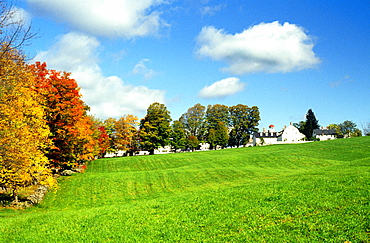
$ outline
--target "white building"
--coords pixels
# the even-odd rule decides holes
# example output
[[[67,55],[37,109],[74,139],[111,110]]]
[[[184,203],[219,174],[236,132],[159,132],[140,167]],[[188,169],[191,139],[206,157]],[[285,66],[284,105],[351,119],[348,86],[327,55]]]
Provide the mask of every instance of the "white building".
[[[273,144],[286,143],[299,143],[304,141],[305,137],[306,136],[301,133],[300,133],[298,129],[291,124],[290,126],[286,127],[284,127],[281,131],[277,132],[275,131],[274,126],[275,125],[270,125],[268,130],[267,132],[265,128],[264,127],[263,132],[257,132],[253,134],[253,146],[269,145]]]
[[[301,133],[300,132],[295,126],[291,125],[283,129],[281,134],[278,138],[278,141],[281,142],[293,143],[297,142],[304,141],[305,135]]]

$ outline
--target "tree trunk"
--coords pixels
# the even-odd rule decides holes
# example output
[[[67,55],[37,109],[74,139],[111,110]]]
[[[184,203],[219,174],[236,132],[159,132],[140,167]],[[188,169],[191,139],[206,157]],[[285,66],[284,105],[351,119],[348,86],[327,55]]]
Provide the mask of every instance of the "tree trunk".
[[[18,193],[17,189],[14,188],[13,190],[13,194],[14,202],[17,203],[19,202]]]

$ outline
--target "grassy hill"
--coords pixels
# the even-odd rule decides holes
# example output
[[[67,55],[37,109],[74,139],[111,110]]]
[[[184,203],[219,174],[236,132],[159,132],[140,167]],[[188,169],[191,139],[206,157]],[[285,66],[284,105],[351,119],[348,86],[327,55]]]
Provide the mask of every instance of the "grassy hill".
[[[370,222],[370,137],[348,139],[292,145],[278,145],[263,147],[231,149],[215,151],[135,157],[105,159],[94,161],[89,165],[86,173],[61,178],[59,190],[48,194],[44,202],[34,208],[18,211],[6,209],[0,210],[0,242],[369,242]]]

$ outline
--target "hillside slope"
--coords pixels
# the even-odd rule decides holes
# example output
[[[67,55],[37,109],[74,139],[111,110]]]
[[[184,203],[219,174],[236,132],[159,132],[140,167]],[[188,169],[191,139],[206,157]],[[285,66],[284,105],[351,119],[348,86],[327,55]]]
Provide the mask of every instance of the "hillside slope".
[[[94,161],[90,164],[87,173],[61,178],[59,190],[48,194],[46,200],[37,207],[22,211],[0,210],[0,242],[53,242],[236,242],[346,242],[369,242],[370,182],[370,137],[357,138],[293,145],[278,145],[263,147],[232,149],[204,152],[106,159]]]

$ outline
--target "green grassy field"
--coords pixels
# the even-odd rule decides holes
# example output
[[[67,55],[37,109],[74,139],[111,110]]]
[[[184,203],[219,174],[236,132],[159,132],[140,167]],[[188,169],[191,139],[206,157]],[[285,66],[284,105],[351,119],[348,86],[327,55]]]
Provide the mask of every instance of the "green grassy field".
[[[370,242],[370,137],[357,138],[292,145],[281,145],[202,152],[107,159],[97,160],[89,164],[87,173],[60,178],[60,188],[54,192],[49,192],[45,200],[39,205],[29,209],[16,211],[8,209],[0,210],[0,242]]]

